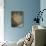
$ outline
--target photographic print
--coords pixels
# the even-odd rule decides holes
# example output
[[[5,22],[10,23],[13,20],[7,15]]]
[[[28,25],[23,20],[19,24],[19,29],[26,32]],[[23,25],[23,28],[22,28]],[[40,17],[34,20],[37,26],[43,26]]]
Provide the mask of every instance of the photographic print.
[[[23,27],[24,23],[24,15],[23,11],[12,11],[11,14],[11,26],[14,27]]]

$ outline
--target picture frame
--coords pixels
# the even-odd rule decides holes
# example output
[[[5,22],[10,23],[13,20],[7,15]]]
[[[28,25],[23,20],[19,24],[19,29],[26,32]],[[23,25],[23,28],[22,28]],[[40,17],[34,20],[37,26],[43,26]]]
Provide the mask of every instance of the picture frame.
[[[22,11],[11,11],[11,27],[23,27],[24,25],[24,12]]]

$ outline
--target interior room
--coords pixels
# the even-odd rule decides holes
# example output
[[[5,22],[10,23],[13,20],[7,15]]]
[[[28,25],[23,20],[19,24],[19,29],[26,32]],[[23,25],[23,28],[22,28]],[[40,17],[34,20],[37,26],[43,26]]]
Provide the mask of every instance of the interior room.
[[[2,0],[1,2],[3,3],[0,3],[0,11],[1,15],[0,13],[1,17],[1,23],[0,26],[1,24],[0,29],[1,27],[0,35],[1,39],[0,37],[0,46],[46,46],[46,15],[45,17],[46,13],[46,0]],[[1,11],[1,9],[2,9],[2,10]],[[2,28],[3,28],[3,29],[2,30]],[[1,38],[1,36],[2,36],[2,37]]]

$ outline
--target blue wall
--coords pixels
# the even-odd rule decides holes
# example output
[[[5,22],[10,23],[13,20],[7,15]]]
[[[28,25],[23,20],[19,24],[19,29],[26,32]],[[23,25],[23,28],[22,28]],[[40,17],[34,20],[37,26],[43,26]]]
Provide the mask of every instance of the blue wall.
[[[25,36],[31,29],[32,25],[32,20],[35,16],[36,17],[35,11],[36,12],[39,8],[40,10],[40,0],[5,0],[4,6],[5,4],[4,15],[5,18],[4,19],[5,24],[4,22],[5,29],[4,27],[4,32],[5,38],[4,36],[5,40],[10,41],[17,41],[21,38]],[[11,11],[13,10],[17,10],[24,11],[24,27],[22,28],[12,28],[11,25]]]

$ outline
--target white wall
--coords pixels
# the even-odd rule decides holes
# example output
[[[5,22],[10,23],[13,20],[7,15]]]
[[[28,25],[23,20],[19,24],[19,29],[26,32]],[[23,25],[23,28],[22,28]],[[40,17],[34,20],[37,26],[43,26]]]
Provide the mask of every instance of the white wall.
[[[4,4],[3,1],[5,0],[0,0],[0,42],[4,41],[4,7],[3,9]]]

